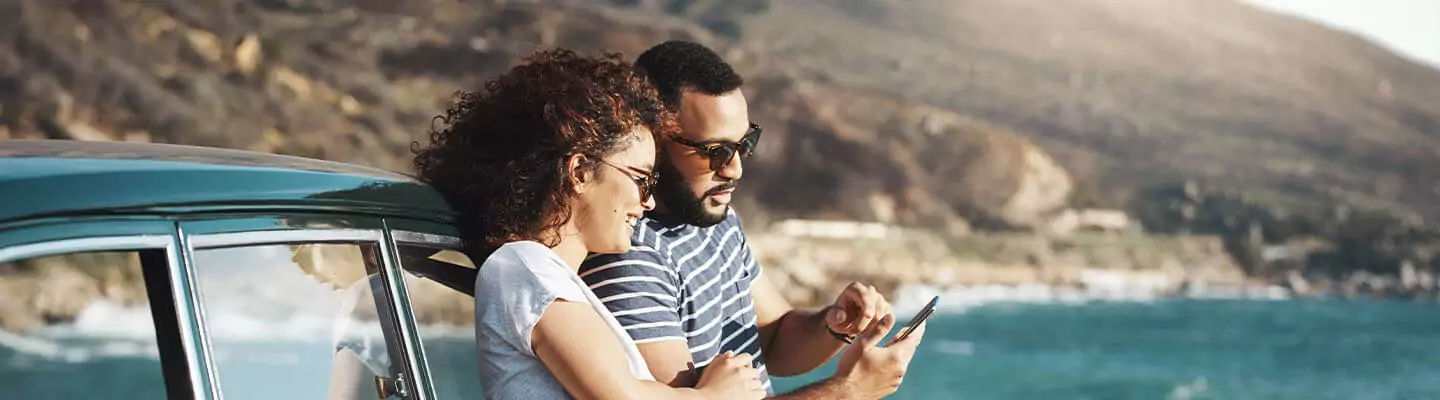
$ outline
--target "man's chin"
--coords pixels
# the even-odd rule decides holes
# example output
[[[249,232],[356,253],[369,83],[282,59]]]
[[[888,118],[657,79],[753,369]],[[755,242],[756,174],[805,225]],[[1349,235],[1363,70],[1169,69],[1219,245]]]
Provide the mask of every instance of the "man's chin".
[[[719,223],[724,220],[730,209],[730,204],[720,203],[707,199],[703,212],[693,218],[692,224],[703,227],[712,226]]]

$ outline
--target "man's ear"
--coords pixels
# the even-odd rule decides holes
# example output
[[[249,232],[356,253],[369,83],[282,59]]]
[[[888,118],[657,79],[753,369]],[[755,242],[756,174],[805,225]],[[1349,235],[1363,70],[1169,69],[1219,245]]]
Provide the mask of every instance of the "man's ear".
[[[565,169],[568,182],[575,192],[577,194],[583,193],[586,185],[592,178],[588,176],[583,167],[585,163],[586,156],[577,153],[570,156],[565,160]]]

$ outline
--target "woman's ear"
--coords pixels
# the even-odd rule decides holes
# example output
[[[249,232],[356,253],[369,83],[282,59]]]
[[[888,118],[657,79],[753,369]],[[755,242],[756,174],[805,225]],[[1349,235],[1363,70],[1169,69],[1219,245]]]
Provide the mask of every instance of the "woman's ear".
[[[583,193],[586,185],[591,179],[586,173],[583,168],[586,157],[582,154],[572,154],[565,162],[565,169],[570,185],[577,194]]]

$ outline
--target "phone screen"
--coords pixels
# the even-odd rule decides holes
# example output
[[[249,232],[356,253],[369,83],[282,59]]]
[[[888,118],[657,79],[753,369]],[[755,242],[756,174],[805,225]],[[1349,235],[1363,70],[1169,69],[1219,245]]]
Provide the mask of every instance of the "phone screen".
[[[902,331],[893,338],[890,342],[892,343],[904,339],[917,327],[927,319],[933,312],[938,302],[939,296],[936,296],[931,299],[929,303],[918,312],[902,330]]]

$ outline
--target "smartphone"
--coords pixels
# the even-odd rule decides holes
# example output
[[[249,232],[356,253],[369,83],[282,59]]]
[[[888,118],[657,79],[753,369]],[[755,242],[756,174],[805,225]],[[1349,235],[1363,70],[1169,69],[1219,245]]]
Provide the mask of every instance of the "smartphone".
[[[904,339],[917,327],[927,319],[928,319],[933,312],[938,302],[939,296],[935,296],[918,312],[902,330],[899,334],[898,334],[889,342],[892,343]]]

